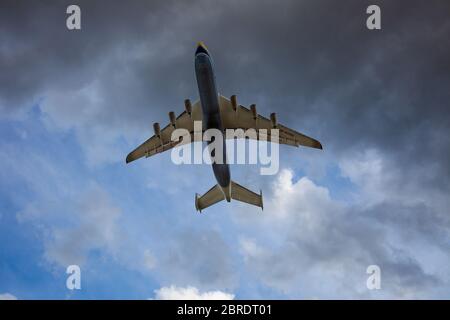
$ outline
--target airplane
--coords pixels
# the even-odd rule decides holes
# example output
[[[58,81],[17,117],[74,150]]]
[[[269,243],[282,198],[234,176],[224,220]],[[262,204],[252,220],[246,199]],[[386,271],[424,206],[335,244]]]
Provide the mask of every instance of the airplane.
[[[274,129],[279,129],[279,139],[278,143],[297,147],[304,146],[318,149],[322,149],[321,143],[316,140],[277,123],[276,114],[271,112],[269,119],[258,114],[255,104],[251,104],[250,109],[238,104],[236,96],[232,95],[229,99],[219,94],[217,90],[212,58],[207,48],[202,42],[198,42],[195,54],[195,70],[200,100],[192,104],[189,99],[184,100],[185,110],[177,118],[173,111],[169,112],[170,123],[161,130],[159,123],[153,123],[154,135],[140,145],[126,157],[126,164],[143,157],[149,157],[181,145],[184,141],[171,141],[171,133],[178,128],[183,128],[188,130],[192,138],[194,134],[194,121],[202,121],[203,130],[214,128],[224,133],[226,129]],[[225,139],[223,139],[223,153],[225,160],[220,163],[212,162],[212,167],[217,183],[202,196],[195,194],[195,207],[198,212],[223,200],[229,202],[233,199],[263,208],[262,191],[258,194],[246,188],[231,180],[229,165],[226,160],[226,152]],[[255,139],[264,139],[258,135]]]

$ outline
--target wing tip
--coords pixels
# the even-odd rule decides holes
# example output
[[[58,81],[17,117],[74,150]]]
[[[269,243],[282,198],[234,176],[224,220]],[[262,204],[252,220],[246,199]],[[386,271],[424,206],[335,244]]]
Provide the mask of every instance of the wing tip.
[[[263,199],[262,191],[260,188],[260,203],[261,201],[260,205],[262,212],[264,210]]]
[[[127,155],[126,160],[126,164],[127,164],[133,161],[134,160],[135,160],[132,154],[133,153],[131,153]]]
[[[319,141],[315,140],[313,145],[313,149],[314,148],[318,149],[323,150],[323,146],[322,145]]]

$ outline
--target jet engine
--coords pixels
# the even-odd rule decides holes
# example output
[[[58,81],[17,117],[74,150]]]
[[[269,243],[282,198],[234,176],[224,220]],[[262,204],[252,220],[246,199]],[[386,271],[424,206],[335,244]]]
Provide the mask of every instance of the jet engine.
[[[153,125],[154,131],[154,133],[159,139],[161,135],[160,126],[158,122],[155,122]]]
[[[174,112],[172,111],[169,112],[169,117],[171,125],[175,128],[176,128],[176,117]]]
[[[256,120],[258,116],[256,108],[256,105],[254,104],[253,103],[250,107],[251,111],[253,115],[254,120]]]
[[[236,111],[237,109],[237,99],[236,95],[232,95],[230,98],[233,110]]]
[[[271,113],[270,116],[271,124],[273,128],[276,128],[277,126],[277,122],[276,113]]]
[[[184,101],[185,105],[185,109],[189,116],[190,114],[191,116],[192,111],[192,107],[191,102],[189,99],[187,99]]]

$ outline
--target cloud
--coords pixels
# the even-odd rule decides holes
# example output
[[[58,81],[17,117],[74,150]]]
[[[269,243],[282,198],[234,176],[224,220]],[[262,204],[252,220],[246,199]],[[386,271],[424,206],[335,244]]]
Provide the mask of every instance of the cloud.
[[[368,202],[361,203],[357,202],[345,203],[333,199],[328,189],[317,185],[305,176],[294,182],[292,171],[284,170],[279,175],[274,185],[273,197],[266,202],[269,213],[258,222],[253,219],[238,220],[249,228],[253,228],[266,233],[264,237],[257,236],[240,238],[240,248],[248,272],[257,277],[265,284],[291,297],[304,298],[320,297],[325,298],[405,298],[434,297],[447,285],[443,271],[430,268],[430,258],[434,261],[449,261],[443,247],[439,247],[437,241],[426,242],[422,234],[422,226],[407,221],[419,216],[414,214],[415,208],[407,207],[404,218],[408,229],[403,231],[399,225],[386,222],[386,216],[378,205]],[[382,291],[369,291],[366,287],[366,268],[373,264],[379,265],[382,273]],[[354,164],[353,170],[361,170],[360,174],[367,173],[367,166],[363,163]],[[385,187],[377,179],[372,187],[368,181],[368,190]],[[434,254],[424,255],[422,249],[428,247],[434,249]],[[434,229],[438,228],[432,220],[427,223]],[[389,195],[389,189],[382,198],[384,202]],[[383,161],[370,158],[369,163]],[[382,208],[392,210],[391,203]],[[441,233],[441,243],[445,238],[445,234]],[[383,180],[383,173],[379,172],[379,178]],[[399,208],[394,208],[393,212],[400,212]],[[378,171],[378,167],[374,165],[373,170]],[[383,192],[377,189],[377,195]],[[423,239],[422,243],[416,239]]]
[[[97,249],[102,249],[114,256],[121,240],[120,230],[118,224],[118,220],[121,213],[120,209],[111,204],[111,200],[105,191],[96,184],[89,186],[75,206],[77,220],[75,221],[75,225],[63,228],[52,228],[50,239],[47,241],[45,257],[51,262],[57,263],[64,267],[72,264],[83,265],[90,251]]]
[[[17,300],[17,297],[9,293],[2,293],[4,294],[0,294],[0,300]]]
[[[171,287],[163,287],[159,289],[155,290],[155,299],[160,300],[233,300],[235,295],[220,291],[211,291],[201,292],[196,288],[191,286],[185,287],[169,286]]]
[[[316,2],[285,1],[275,8],[270,1],[245,2],[232,1],[213,6],[207,1],[201,0],[188,3],[131,1],[124,14],[121,2],[103,2],[79,1],[83,14],[83,29],[79,32],[67,32],[60,16],[65,14],[65,5],[19,4],[12,1],[2,13],[0,22],[5,38],[2,46],[0,100],[4,116],[22,112],[39,100],[49,127],[74,132],[83,151],[84,160],[91,166],[123,162],[124,155],[152,133],[149,122],[168,122],[167,110],[182,111],[184,98],[196,99],[198,95],[193,72],[193,49],[199,38],[206,41],[214,55],[220,92],[226,95],[237,93],[242,104],[256,102],[261,113],[277,112],[279,121],[322,140],[331,161],[356,150],[375,148],[398,163],[406,181],[427,166],[427,175],[423,181],[428,187],[450,189],[447,165],[450,154],[448,127],[449,115],[444,102],[449,100],[449,47],[446,40],[450,29],[446,15],[449,4],[441,1],[426,3],[415,1],[406,6],[399,2],[381,1],[383,28],[381,32],[369,32],[365,26],[366,8],[369,3],[352,1],[334,11],[335,2],[327,0]],[[198,15],[207,9],[209,15]],[[104,15],[104,7],[108,7],[108,15]]]
[[[225,240],[223,235],[215,230],[206,230],[188,229],[182,231],[178,234],[174,235],[170,242],[166,244],[166,253],[162,255],[161,262],[164,266],[157,273],[161,279],[162,283],[175,283],[182,286],[188,286],[192,284],[196,287],[209,290],[215,288],[233,289],[237,283],[236,265],[234,262],[230,246]]]
[[[149,270],[151,270],[155,268],[157,264],[156,259],[149,249],[146,249],[144,252],[144,266]]]
[[[367,145],[373,146],[402,160],[414,157],[422,164],[433,158],[443,170],[449,154],[446,123],[449,119],[443,101],[448,101],[448,46],[446,40],[450,28],[444,13],[448,11],[448,3],[437,1],[426,3],[415,1],[407,5],[408,15],[404,14],[405,4],[382,0],[383,32],[370,32],[365,28],[366,3],[352,1],[335,11],[333,1],[309,2],[285,1],[275,8],[270,1],[245,2],[232,1],[213,6],[207,1],[201,0],[188,3],[155,1],[151,3],[131,1],[124,14],[121,2],[103,2],[79,1],[83,14],[83,29],[79,32],[68,32],[64,26],[65,4],[51,5],[10,3],[0,19],[5,38],[2,47],[2,66],[0,101],[4,114],[14,113],[32,105],[29,101],[42,101],[42,109],[47,115],[52,125],[74,131],[85,153],[87,163],[98,164],[123,161],[120,141],[125,137],[131,146],[146,138],[151,132],[148,125],[153,121],[168,122],[167,110],[183,111],[183,98],[197,99],[193,66],[194,45],[200,38],[208,44],[216,58],[218,84],[221,92],[227,96],[237,92],[242,103],[257,102],[260,112],[278,111],[280,122],[295,126],[324,141],[326,149],[342,154],[351,149]],[[412,140],[428,142],[410,145]],[[436,171],[434,178],[443,179]],[[104,14],[104,7],[108,7],[108,15]],[[209,15],[198,15],[207,10]]]
[[[34,223],[43,233],[47,260],[61,265],[75,259],[82,264],[93,250],[105,252],[136,269],[151,273],[165,285],[194,286],[200,290],[235,289],[244,273],[267,286],[293,297],[414,297],[435,295],[438,287],[448,286],[448,250],[450,174],[450,115],[448,108],[450,82],[448,1],[379,2],[382,12],[382,32],[369,32],[365,27],[367,1],[352,1],[337,7],[335,1],[283,1],[274,7],[272,1],[232,1],[216,4],[203,0],[186,3],[171,1],[129,1],[126,11],[119,1],[78,1],[82,11],[82,32],[68,32],[64,24],[66,3],[28,3],[5,0],[0,4],[0,107],[2,119],[22,119],[36,102],[49,132],[64,145],[68,134],[78,142],[49,150],[48,136],[34,141],[32,125],[25,123],[28,145],[14,143],[6,134],[2,141],[2,181],[23,182],[6,196],[16,201],[21,209],[17,219]],[[256,103],[261,114],[277,111],[280,122],[321,140],[326,150],[321,153],[282,147],[282,166],[293,170],[282,172],[271,190],[269,180],[246,173],[246,179],[264,187],[265,213],[254,217],[250,208],[233,215],[233,226],[216,206],[199,222],[186,215],[187,191],[199,187],[199,181],[210,183],[202,168],[194,173],[167,166],[164,156],[129,166],[125,175],[118,165],[132,148],[152,134],[151,121],[168,122],[167,111],[182,112],[184,98],[198,98],[193,69],[193,49],[197,40],[204,40],[214,56],[219,90],[224,95],[237,94],[240,104]],[[365,286],[367,264],[379,263],[383,273],[383,291],[368,293]],[[99,184],[84,192],[86,181],[106,179],[110,189],[123,190],[120,200]],[[69,159],[59,156],[65,152],[88,165],[82,176],[78,166],[65,166]],[[237,245],[245,261],[245,271],[241,269]],[[139,236],[124,234],[130,224]],[[179,200],[168,204],[167,191]],[[232,202],[223,212],[242,207]],[[345,192],[345,200],[336,200],[336,192]],[[351,185],[351,191],[343,190],[343,181]],[[238,244],[232,238],[242,237]]]
[[[87,176],[85,170],[72,157],[67,157],[59,142],[49,138],[49,132],[43,133],[41,129],[42,124],[40,118],[31,117],[15,125],[24,126],[33,136],[22,141],[7,139],[1,141],[2,151],[0,157],[3,161],[5,170],[1,173],[3,182],[15,188],[2,188],[2,195],[15,200],[18,209],[13,210],[9,209],[7,214],[14,214],[19,223],[33,225],[43,243],[44,254],[47,261],[65,267],[71,264],[84,264],[90,252],[96,249],[103,249],[114,255],[124,237],[118,224],[121,214],[121,209],[113,200],[107,190],[94,180]],[[25,158],[19,155],[24,152],[28,155]]]
[[[343,176],[349,178],[358,188],[358,194],[353,198],[358,204],[361,211],[366,211],[381,223],[399,229],[398,234],[410,238],[415,236],[424,239],[428,239],[432,245],[439,245],[445,248],[445,234],[450,227],[450,218],[447,214],[450,202],[445,189],[427,185],[427,178],[432,174],[433,168],[425,167],[414,173],[414,177],[406,178],[401,166],[385,155],[374,149],[351,153],[340,162],[341,171]]]

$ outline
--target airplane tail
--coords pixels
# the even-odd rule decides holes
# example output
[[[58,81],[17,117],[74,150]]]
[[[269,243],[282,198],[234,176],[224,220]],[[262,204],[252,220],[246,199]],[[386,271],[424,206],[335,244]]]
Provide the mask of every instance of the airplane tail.
[[[238,184],[233,181],[231,181],[231,197],[232,199],[247,203],[253,205],[257,206],[263,209],[263,203],[262,192],[260,189],[260,194],[257,194],[250,190]]]
[[[228,188],[222,188],[217,184],[213,187],[200,198],[197,193],[195,199],[195,204],[197,211],[201,211],[206,208],[214,204],[223,200],[227,200],[229,203],[230,198],[239,201],[243,202],[260,207],[263,210],[263,204],[262,191],[258,194],[238,184],[233,181],[232,180]]]

